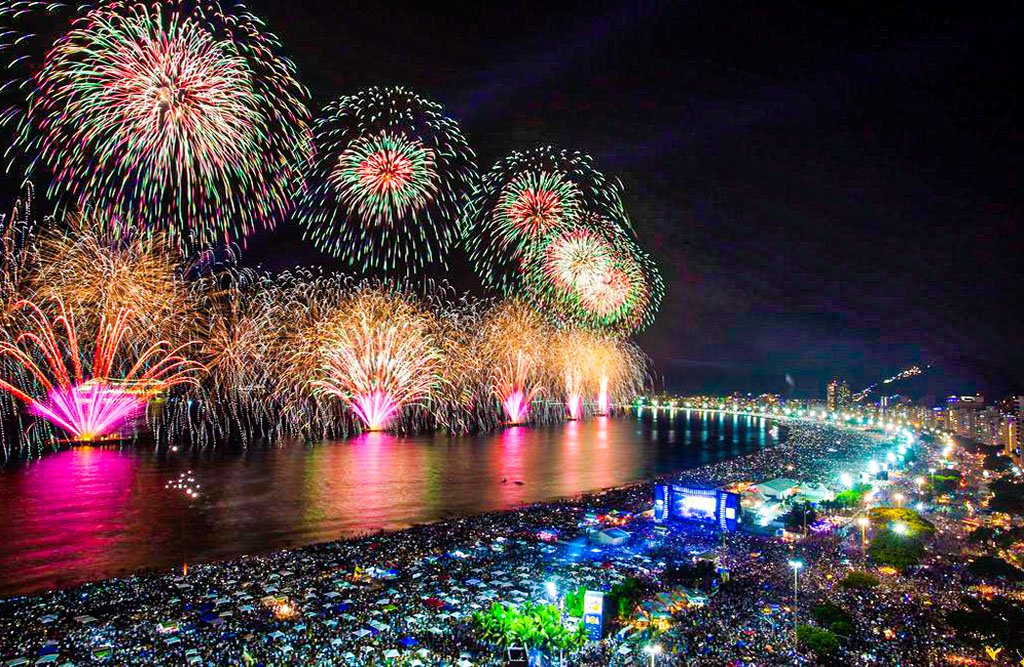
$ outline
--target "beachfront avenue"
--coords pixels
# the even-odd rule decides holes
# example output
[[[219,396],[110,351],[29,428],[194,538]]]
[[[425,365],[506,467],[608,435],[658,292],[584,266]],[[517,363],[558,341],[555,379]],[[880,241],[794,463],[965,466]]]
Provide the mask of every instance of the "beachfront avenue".
[[[951,445],[948,439],[791,420],[782,443],[751,454],[679,473],[664,481],[725,487],[742,496],[742,522],[735,533],[697,522],[653,520],[653,481],[564,500],[228,562],[191,566],[187,573],[136,576],[0,602],[0,651],[11,665],[36,663],[109,664],[498,665],[528,654],[549,664],[595,665],[788,664],[819,661],[840,664],[967,664],[999,651],[998,626],[981,642],[949,619],[959,614],[976,621],[987,600],[1022,594],[1019,584],[968,567],[965,536],[989,514],[979,513],[979,482],[987,477],[972,454]],[[959,469],[963,482],[950,489],[925,479],[936,465]],[[585,592],[603,593],[602,619],[583,612]]]

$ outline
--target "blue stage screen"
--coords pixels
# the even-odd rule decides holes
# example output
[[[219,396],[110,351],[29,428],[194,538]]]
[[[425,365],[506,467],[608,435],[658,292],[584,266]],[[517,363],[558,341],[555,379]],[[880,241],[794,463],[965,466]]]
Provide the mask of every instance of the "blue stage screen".
[[[729,532],[736,530],[739,514],[739,495],[713,487],[676,484],[661,484],[655,486],[654,501],[654,519],[658,522],[669,520],[693,521],[717,526],[721,530]]]

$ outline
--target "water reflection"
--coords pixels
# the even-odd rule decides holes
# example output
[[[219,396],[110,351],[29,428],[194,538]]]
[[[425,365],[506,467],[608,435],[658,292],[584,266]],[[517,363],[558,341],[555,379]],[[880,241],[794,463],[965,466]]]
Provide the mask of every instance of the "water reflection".
[[[154,568],[180,566],[182,525],[188,525],[188,561],[193,562],[296,546],[382,529],[393,529],[452,516],[490,511],[616,485],[725,458],[763,446],[771,441],[764,419],[744,417],[725,419],[696,411],[678,410],[654,415],[647,410],[640,420],[600,418],[551,428],[513,427],[494,434],[455,438],[439,436],[403,437],[374,432],[346,441],[311,445],[285,444],[265,448],[197,454],[157,454],[145,448],[74,448],[0,471],[0,596]],[[190,510],[163,486],[185,469],[193,469],[206,495]]]

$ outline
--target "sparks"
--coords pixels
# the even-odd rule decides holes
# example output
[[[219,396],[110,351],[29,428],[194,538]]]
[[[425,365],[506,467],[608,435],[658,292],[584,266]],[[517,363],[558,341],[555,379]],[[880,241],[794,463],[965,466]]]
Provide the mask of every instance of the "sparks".
[[[58,300],[54,304],[59,315],[51,319],[40,306],[28,301],[17,302],[11,311],[26,315],[26,329],[11,335],[12,342],[0,342],[0,356],[9,359],[18,370],[8,379],[0,380],[0,388],[26,404],[30,412],[67,431],[75,441],[89,441],[109,437],[141,412],[150,399],[176,385],[196,384],[205,367],[182,356],[187,345],[172,348],[161,340],[133,355],[130,348],[122,354],[130,328],[132,310],[122,310],[112,317],[100,316],[91,364],[82,356],[74,313]]]
[[[276,40],[258,29],[259,21],[233,3],[224,8],[217,1],[166,6],[116,3],[102,5],[83,15],[48,55],[29,97],[28,118],[40,130],[41,158],[54,173],[51,194],[76,206],[101,212],[125,231],[137,226],[165,231],[180,245],[194,247],[240,240],[262,226],[271,227],[288,212],[301,164],[309,151],[306,91],[294,78],[294,65],[274,56]]]

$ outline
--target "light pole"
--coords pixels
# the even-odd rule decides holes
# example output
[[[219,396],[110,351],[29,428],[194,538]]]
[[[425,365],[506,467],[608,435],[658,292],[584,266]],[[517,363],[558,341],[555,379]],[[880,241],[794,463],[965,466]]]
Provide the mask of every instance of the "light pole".
[[[661,644],[655,644],[653,645],[648,645],[643,648],[644,652],[650,656],[650,661],[651,667],[654,667],[656,658],[656,656],[661,654],[663,650]]]
[[[861,539],[862,557],[866,559],[866,530],[870,522],[870,521],[867,517],[861,516],[863,517],[859,517],[857,522],[861,529]]]
[[[165,489],[180,491],[185,499],[182,507],[181,520],[182,532],[181,541],[183,565],[182,570],[182,577],[187,576],[187,515],[192,502],[199,498],[201,487],[196,481],[191,470],[187,470],[179,475],[177,479],[166,482]]]
[[[902,508],[902,502],[904,499],[904,495],[898,492],[894,494],[893,499],[896,501],[898,510]]]
[[[796,632],[798,613],[798,573],[804,564],[801,560],[789,560],[788,565],[793,569],[794,575],[794,596],[793,621],[794,643],[794,653],[796,650],[797,636]]]

